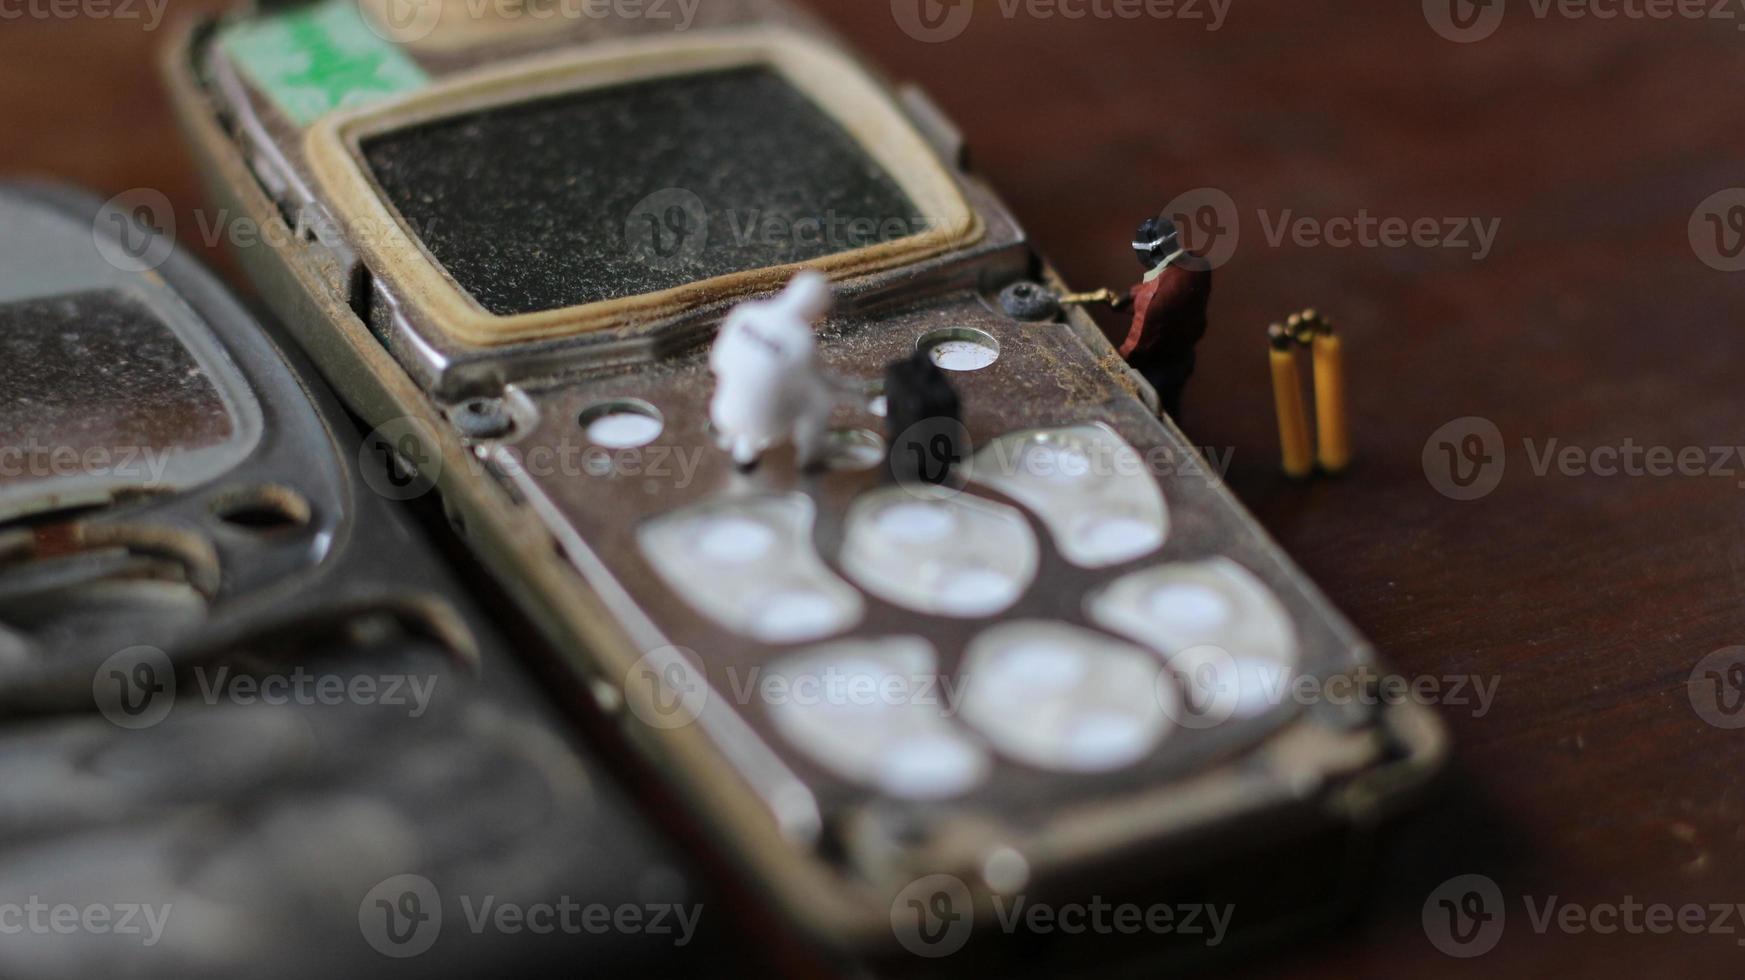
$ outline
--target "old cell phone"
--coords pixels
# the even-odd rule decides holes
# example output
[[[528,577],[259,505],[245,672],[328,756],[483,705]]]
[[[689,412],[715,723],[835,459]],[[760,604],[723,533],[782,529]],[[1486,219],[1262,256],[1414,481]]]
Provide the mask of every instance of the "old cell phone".
[[[151,202],[124,198],[108,205],[60,186],[0,186],[0,651],[0,908],[7,909],[0,975],[40,977],[467,976],[505,967],[520,975],[585,961],[628,971],[681,969],[712,934],[575,932],[549,937],[469,925],[468,908],[586,906],[683,909],[694,931],[706,901],[685,861],[562,721],[470,593],[396,503],[385,460],[357,449],[361,439],[332,396],[299,374],[253,317],[143,216]]]
[[[921,94],[880,82],[808,13],[778,3],[735,0],[705,5],[687,30],[653,17],[559,19],[513,8],[425,3],[417,16],[335,0],[236,15],[191,28],[169,54],[167,78],[219,206],[274,228],[273,241],[240,250],[251,275],[352,405],[392,443],[412,437],[417,467],[509,590],[537,616],[564,657],[788,915],[837,948],[912,965],[966,947],[1032,964],[1071,961],[1062,936],[1013,927],[1001,911],[1019,900],[1056,907],[1124,893],[1238,901],[1232,929],[1258,936],[1327,905],[1346,883],[1371,828],[1434,773],[1445,749],[1441,729],[1421,707],[1257,697],[1264,682],[1343,677],[1371,664],[1373,652],[1217,483],[1087,317],[1046,301],[1060,285],[992,191],[965,168],[961,138]],[[734,304],[767,294],[806,268],[830,277],[837,306],[817,335],[821,360],[867,396],[837,411],[829,466],[813,472],[779,450],[746,472],[711,432],[709,342]],[[957,482],[931,489],[890,480],[878,387],[888,365],[920,351],[949,372],[963,409]]]

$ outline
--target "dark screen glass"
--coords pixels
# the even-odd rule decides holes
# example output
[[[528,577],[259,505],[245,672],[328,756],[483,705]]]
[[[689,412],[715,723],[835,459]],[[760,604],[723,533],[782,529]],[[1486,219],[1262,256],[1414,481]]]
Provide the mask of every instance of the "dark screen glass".
[[[366,142],[362,150],[382,191],[453,279],[491,313],[503,316],[531,313],[654,292],[725,274],[804,261],[918,233],[927,228],[901,187],[843,129],[773,70],[749,68],[656,80],[500,108],[383,135]]]
[[[0,375],[4,377],[4,397],[0,399],[0,445],[24,452],[28,465],[11,465],[0,471],[0,484],[58,472],[93,458],[90,452],[106,452],[107,465],[122,465],[121,456],[131,459],[143,451],[196,450],[227,443],[237,428],[218,389],[174,332],[140,301],[120,291],[94,291],[0,305]]]

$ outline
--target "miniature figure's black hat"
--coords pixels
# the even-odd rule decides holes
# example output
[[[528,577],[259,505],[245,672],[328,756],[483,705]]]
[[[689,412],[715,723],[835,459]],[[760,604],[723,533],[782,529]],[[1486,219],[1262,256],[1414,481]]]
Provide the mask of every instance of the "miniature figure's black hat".
[[[1148,219],[1138,227],[1133,242],[1133,247],[1140,263],[1148,269],[1153,268],[1180,249],[1180,231],[1175,222],[1168,216],[1160,215]]]

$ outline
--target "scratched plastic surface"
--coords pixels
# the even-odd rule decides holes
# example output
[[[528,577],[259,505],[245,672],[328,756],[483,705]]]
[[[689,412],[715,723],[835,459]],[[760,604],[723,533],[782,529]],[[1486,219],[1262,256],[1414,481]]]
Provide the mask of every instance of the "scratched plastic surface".
[[[145,466],[148,457],[221,445],[232,437],[237,428],[226,403],[185,345],[143,303],[121,292],[104,290],[0,304],[0,364],[4,364],[4,399],[0,399],[0,444],[26,456],[0,468],[0,484],[50,477],[61,470],[90,464],[111,467]]]
[[[742,69],[642,83],[446,120],[368,140],[363,148],[376,180],[443,267],[488,310],[499,315],[530,313],[654,292],[721,275],[802,261],[924,231],[915,207],[894,181],[833,121],[773,71]]]
[[[538,707],[500,684],[488,691],[442,649],[408,635],[388,634],[352,647],[311,644],[323,657],[272,646],[245,646],[179,675],[167,717],[133,730],[98,714],[50,715],[0,725],[0,903],[101,906],[136,931],[21,932],[0,943],[0,977],[129,977],[466,976],[506,967],[523,976],[557,975],[565,959],[635,970],[674,952],[675,936],[532,935],[466,928],[487,897],[498,906],[696,903],[678,869],[662,860],[642,835],[613,830],[616,802],[603,793]],[[293,676],[297,668],[346,682],[372,678],[377,695],[343,704],[295,694],[279,705],[257,699],[248,683]],[[377,887],[408,873],[431,881],[435,894],[406,901],[404,891]],[[375,928],[371,897],[384,895],[403,918],[393,939],[386,918]],[[420,920],[446,924],[426,950]]]

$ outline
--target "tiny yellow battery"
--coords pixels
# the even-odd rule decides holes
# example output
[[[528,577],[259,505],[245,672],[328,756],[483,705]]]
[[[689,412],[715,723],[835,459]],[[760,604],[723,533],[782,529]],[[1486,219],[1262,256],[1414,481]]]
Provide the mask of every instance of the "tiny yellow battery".
[[[1312,344],[1314,380],[1317,413],[1318,459],[1321,468],[1328,473],[1338,473],[1348,466],[1352,455],[1349,436],[1342,343],[1340,338],[1329,327],[1316,334]]]
[[[1271,370],[1280,436],[1284,472],[1292,479],[1303,479],[1312,474],[1314,461],[1304,395],[1294,353],[1290,347],[1290,339],[1282,326],[1275,324],[1270,331],[1273,341],[1270,350]]]

